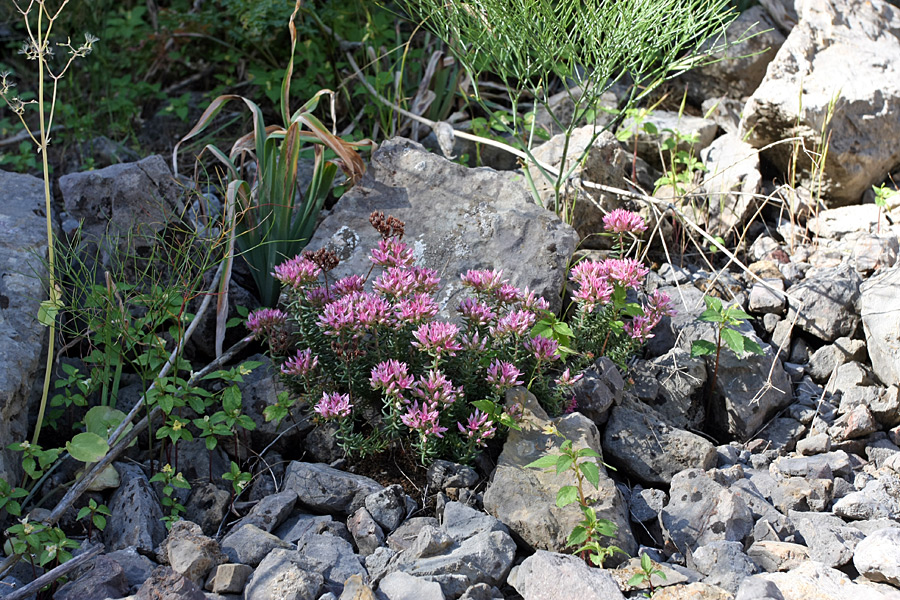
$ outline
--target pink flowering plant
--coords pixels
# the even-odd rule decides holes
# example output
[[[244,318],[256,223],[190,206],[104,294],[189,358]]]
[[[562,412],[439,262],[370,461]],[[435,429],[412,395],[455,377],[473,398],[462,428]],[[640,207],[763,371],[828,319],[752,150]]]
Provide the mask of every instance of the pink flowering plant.
[[[285,310],[263,309],[248,316],[248,328],[269,343],[269,349],[293,392],[266,409],[266,419],[279,421],[289,416],[298,399],[319,423],[334,423],[338,442],[346,453],[363,455],[380,452],[393,444],[409,444],[425,465],[438,457],[467,462],[508,427],[515,426],[515,416],[504,407],[505,394],[511,387],[526,386],[552,415],[574,409],[572,389],[581,376],[580,371],[595,355],[606,354],[622,365],[651,335],[651,330],[664,315],[671,314],[668,296],[654,292],[641,304],[627,300],[630,291],[637,291],[648,271],[636,261],[624,258],[582,262],[571,271],[576,309],[572,326],[556,319],[546,300],[529,290],[516,288],[496,270],[470,270],[460,275],[460,283],[469,293],[456,306],[456,322],[441,320],[434,296],[441,282],[433,270],[415,264],[411,249],[402,241],[404,223],[375,212],[369,219],[383,237],[371,252],[369,273],[335,279],[328,274],[338,263],[335,255],[325,250],[301,254],[275,267],[274,276],[285,286],[287,301]],[[621,222],[643,225],[639,215]]]
[[[555,413],[564,407],[576,379],[562,366],[564,355],[557,340],[533,333],[537,320],[551,316],[546,299],[511,285],[498,270],[471,270],[461,275],[461,283],[470,293],[457,306],[458,322],[441,320],[434,296],[441,282],[433,270],[416,265],[410,248],[402,242],[403,222],[374,212],[370,220],[383,237],[370,254],[372,266],[368,273],[335,280],[328,273],[337,263],[333,254],[321,251],[299,255],[275,267],[274,276],[283,283],[287,296],[286,310],[263,309],[248,316],[248,328],[269,343],[269,350],[290,387],[293,399],[283,396],[265,411],[266,419],[279,421],[290,416],[297,398],[317,421],[336,425],[336,439],[347,454],[365,455],[382,451],[392,444],[409,445],[425,465],[437,457],[467,462],[509,427],[515,427],[515,416],[502,405],[507,389],[526,384]]]
[[[572,294],[575,312],[571,327],[580,352],[577,364],[585,366],[585,360],[606,355],[624,369],[626,363],[653,334],[653,330],[663,317],[674,315],[669,296],[657,290],[637,301],[649,270],[637,260],[625,256],[624,234],[642,234],[647,228],[641,216],[623,209],[616,209],[603,218],[606,234],[619,236],[618,258],[607,258],[601,261],[585,260],[577,263],[570,273],[570,280],[576,286]]]

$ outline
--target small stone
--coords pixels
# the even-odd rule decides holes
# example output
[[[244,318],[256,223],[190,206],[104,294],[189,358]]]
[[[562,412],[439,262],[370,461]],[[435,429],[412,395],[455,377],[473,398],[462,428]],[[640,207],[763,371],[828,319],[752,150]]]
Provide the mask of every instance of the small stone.
[[[230,562],[246,564],[255,567],[274,549],[281,548],[290,549],[291,545],[275,536],[253,525],[247,524],[229,533],[221,542],[221,549]]]
[[[828,453],[831,449],[831,439],[826,433],[818,433],[805,438],[797,442],[796,449],[802,456],[807,456]]]
[[[127,594],[129,586],[122,567],[119,563],[112,559],[101,555],[94,560],[92,569],[76,579],[65,584],[56,591],[53,596],[54,600],[104,600],[108,598],[118,598]]]
[[[134,596],[134,600],[206,600],[205,596],[201,589],[189,579],[168,567],[160,566],[155,569]]]
[[[754,283],[750,290],[748,306],[749,312],[756,314],[766,314],[768,313],[780,315],[784,314],[786,307],[786,299],[784,293],[784,282],[780,277],[776,279],[765,279],[765,285],[758,282]]]
[[[397,528],[406,516],[406,508],[405,495],[401,486],[394,484],[366,496],[364,503],[366,508],[376,522],[386,531],[390,532]]]
[[[388,600],[444,600],[445,596],[440,585],[436,582],[413,576],[400,571],[396,571],[384,577],[380,582],[378,590]]]
[[[366,508],[361,507],[352,515],[348,518],[347,525],[348,529],[353,537],[360,554],[366,556],[372,553],[383,544],[385,536],[381,528],[375,521]]]
[[[804,545],[774,540],[763,540],[752,543],[746,554],[765,572],[788,571],[798,566],[803,562],[809,559],[809,551]]]
[[[862,438],[878,430],[878,425],[870,411],[865,405],[857,405],[848,412],[840,417],[828,431],[829,436],[837,442]]]
[[[181,520],[174,523],[165,542],[166,552],[169,564],[175,572],[183,575],[199,586],[204,582],[207,574],[219,564],[224,562],[224,557],[219,549],[219,545],[214,539],[204,536],[200,526],[189,521]]]
[[[215,593],[227,593],[238,594],[242,592],[248,579],[253,572],[253,568],[247,565],[242,564],[226,563],[218,566],[211,578],[208,589]]]

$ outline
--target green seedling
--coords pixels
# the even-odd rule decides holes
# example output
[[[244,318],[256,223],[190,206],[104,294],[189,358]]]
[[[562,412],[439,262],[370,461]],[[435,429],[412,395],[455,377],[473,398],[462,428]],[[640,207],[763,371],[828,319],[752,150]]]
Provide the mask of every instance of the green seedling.
[[[90,516],[87,522],[87,536],[88,540],[92,539],[94,527],[101,532],[105,529],[107,522],[106,517],[112,514],[105,505],[99,504],[93,499],[89,499],[87,506],[81,508],[77,515],[76,520],[80,521]]]
[[[736,306],[724,307],[720,299],[709,296],[703,296],[707,308],[699,317],[700,321],[716,324],[716,341],[697,340],[692,343],[691,350],[691,357],[697,357],[715,355],[715,364],[710,389],[715,389],[723,341],[727,347],[739,357],[747,353],[763,355],[764,351],[758,343],[742,333],[736,328],[752,317]]]
[[[630,586],[641,586],[646,582],[650,590],[646,593],[646,597],[652,597],[655,592],[654,586],[652,580],[652,576],[657,576],[664,580],[668,579],[664,572],[655,566],[653,562],[645,552],[641,557],[640,565],[641,570],[633,575],[626,583]]]
[[[585,482],[590,483],[595,489],[599,489],[599,462],[603,458],[595,451],[589,448],[574,449],[571,439],[564,439],[557,453],[550,453],[530,463],[525,467],[546,470],[555,470],[557,475],[569,472],[575,476],[575,485],[563,485],[557,492],[556,505],[561,508],[577,502],[584,516],[583,520],[572,530],[567,539],[567,546],[575,548],[575,552],[587,559],[595,566],[602,567],[604,561],[615,553],[627,554],[617,546],[603,546],[600,542],[600,537],[612,537],[616,535],[617,526],[609,520],[597,517],[595,509],[590,505],[585,493]],[[551,425],[544,431],[558,437],[564,437]]]

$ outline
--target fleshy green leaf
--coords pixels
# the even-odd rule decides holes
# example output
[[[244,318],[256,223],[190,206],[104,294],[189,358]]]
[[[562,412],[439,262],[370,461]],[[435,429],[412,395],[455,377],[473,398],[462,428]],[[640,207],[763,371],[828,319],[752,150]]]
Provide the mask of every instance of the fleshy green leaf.
[[[652,566],[652,562],[648,554],[643,553],[641,557],[641,568],[646,572],[650,572]]]
[[[95,433],[85,432],[73,436],[72,440],[66,443],[66,449],[73,458],[82,462],[89,463],[96,462],[105,456],[109,450],[109,446],[104,438]]]

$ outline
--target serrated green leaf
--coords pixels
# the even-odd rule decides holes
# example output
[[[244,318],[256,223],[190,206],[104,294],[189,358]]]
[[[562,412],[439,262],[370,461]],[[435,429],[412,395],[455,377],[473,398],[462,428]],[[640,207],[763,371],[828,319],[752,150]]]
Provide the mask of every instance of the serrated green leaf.
[[[89,515],[91,511],[89,507],[85,507],[81,508],[77,514],[76,519],[76,521],[80,520]]]
[[[729,328],[725,328],[721,332],[722,341],[740,358],[744,353],[744,342],[746,338],[742,334],[735,330]]]
[[[584,543],[587,539],[587,531],[585,527],[581,526],[576,526],[569,535],[567,539],[567,546],[571,546],[580,545]]]
[[[628,580],[626,584],[631,587],[636,587],[642,585],[647,577],[643,572],[639,572],[632,575]]]
[[[556,322],[553,326],[553,330],[558,334],[568,337],[572,337],[574,335],[574,331],[572,329],[567,323],[563,322]]]
[[[708,309],[712,309],[718,313],[722,313],[723,307],[722,301],[717,297],[705,295],[703,299]]]
[[[562,508],[577,501],[578,499],[578,492],[575,486],[568,485],[560,488],[557,494],[557,499],[556,503],[558,507]]]
[[[704,310],[698,318],[699,321],[714,323],[718,323],[723,321],[723,316],[718,312],[713,309],[709,308]]]
[[[712,342],[705,340],[695,340],[691,346],[691,357],[695,358],[703,356],[715,354],[716,350],[716,345]]]
[[[745,321],[751,319],[751,315],[736,307],[731,307],[725,313],[727,317],[736,320],[741,321]]]
[[[632,317],[639,316],[644,316],[644,311],[640,305],[633,303],[629,303],[624,306],[622,313],[628,316]]]
[[[573,462],[572,458],[565,454],[558,456],[555,467],[557,475],[561,474],[569,469]]]
[[[525,468],[547,469],[555,467],[557,463],[557,455],[546,455],[532,462],[525,466]]]
[[[92,518],[95,527],[101,531],[105,529],[107,522],[106,518],[102,515],[98,514],[94,514]]]
[[[758,343],[751,339],[746,338],[744,342],[744,351],[760,355],[766,354],[764,350]]]
[[[579,458],[589,457],[596,458],[602,458],[599,453],[590,448],[583,448],[576,453]]]
[[[109,450],[109,446],[106,439],[94,433],[88,432],[84,432],[73,437],[72,440],[66,443],[66,449],[73,458],[82,462],[89,463],[96,462],[105,456]]]
[[[599,469],[597,464],[593,461],[588,460],[578,465],[583,475],[595,489],[599,487]]]

